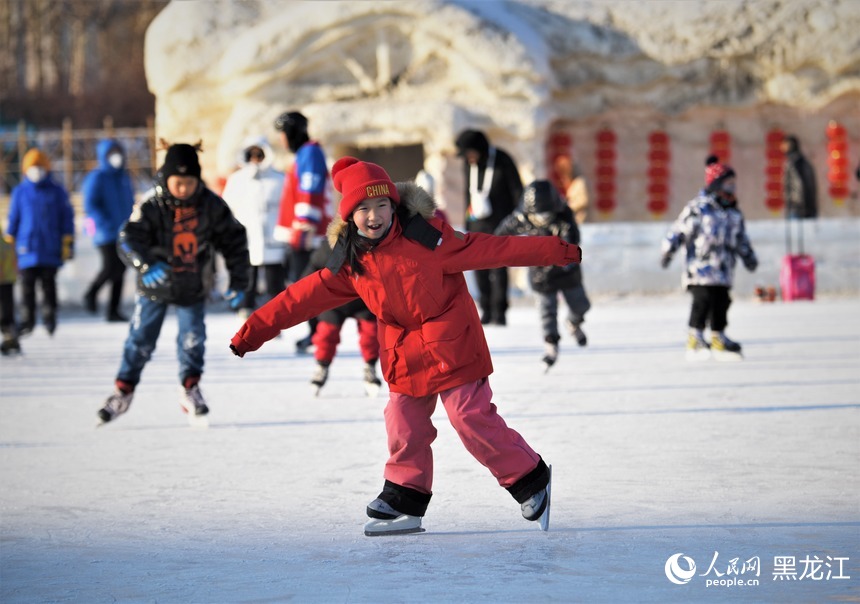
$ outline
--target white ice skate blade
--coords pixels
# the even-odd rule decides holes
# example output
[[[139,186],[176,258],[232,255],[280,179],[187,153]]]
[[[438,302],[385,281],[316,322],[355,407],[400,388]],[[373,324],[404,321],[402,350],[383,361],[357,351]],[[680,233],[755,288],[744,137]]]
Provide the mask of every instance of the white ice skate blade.
[[[311,390],[313,394],[314,397],[319,397],[322,387],[314,384],[311,384]]]
[[[713,350],[712,352],[714,360],[721,362],[738,362],[743,360],[742,354],[738,352],[725,351],[721,350]]]
[[[711,353],[710,349],[704,348],[706,349],[688,349],[685,354],[687,361],[694,362],[701,362],[709,360],[711,357]]]
[[[548,467],[549,480],[546,489],[546,508],[538,520],[541,531],[548,532],[550,518],[551,496],[552,465],[550,464]]]
[[[365,390],[367,396],[371,398],[375,398],[378,396],[380,389],[380,385],[368,382],[364,382],[364,386]]]
[[[403,514],[393,519],[370,519],[364,526],[364,532],[366,536],[382,536],[425,532],[421,526],[421,517]]]

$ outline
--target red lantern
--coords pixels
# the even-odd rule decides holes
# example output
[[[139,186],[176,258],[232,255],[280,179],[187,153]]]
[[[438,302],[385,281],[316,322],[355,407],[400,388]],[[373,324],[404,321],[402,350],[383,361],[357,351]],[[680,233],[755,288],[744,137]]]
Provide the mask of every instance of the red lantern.
[[[773,128],[766,134],[765,145],[765,206],[774,214],[780,213],[784,207],[783,180],[783,153],[780,147],[785,134],[779,129]]]
[[[567,187],[570,181],[572,168],[572,136],[564,132],[554,132],[550,136],[547,142],[546,149],[546,160],[547,170],[553,183],[561,194],[565,196]]]
[[[596,194],[596,200],[595,204],[599,212],[607,215],[612,213],[616,206],[616,192],[615,183],[616,171],[615,167],[616,157],[616,148],[617,137],[612,130],[606,128],[595,133],[596,148],[595,153],[597,181],[595,186]]]
[[[827,161],[828,167],[827,178],[829,185],[829,194],[836,205],[842,205],[849,192],[849,165],[847,133],[845,127],[835,121],[830,121],[826,129],[828,157]]]
[[[731,157],[731,151],[730,147],[731,143],[731,136],[726,130],[718,130],[713,132],[712,133],[710,139],[710,152],[712,155],[716,155],[720,163],[729,164]]]
[[[647,209],[656,218],[660,218],[669,208],[669,194],[670,162],[671,158],[669,137],[664,131],[655,131],[650,133],[648,139],[649,145],[647,179]]]

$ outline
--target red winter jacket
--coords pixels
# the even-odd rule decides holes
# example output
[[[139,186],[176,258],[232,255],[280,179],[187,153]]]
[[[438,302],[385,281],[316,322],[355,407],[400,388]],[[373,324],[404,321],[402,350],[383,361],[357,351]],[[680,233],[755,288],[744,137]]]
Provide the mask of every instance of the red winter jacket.
[[[565,265],[582,260],[579,247],[555,237],[503,237],[477,233],[461,234],[433,215],[434,205],[432,198],[411,183],[398,183],[398,190],[403,204],[441,234],[435,246],[408,238],[396,217],[387,236],[361,259],[365,274],[356,276],[345,263],[336,273],[326,267],[300,280],[252,314],[230,342],[239,356],[258,348],[281,331],[359,296],[378,318],[381,368],[391,391],[418,397],[432,394],[481,379],[493,372],[492,363],[480,320],[463,275],[463,271],[511,266]],[[330,238],[340,234],[347,224],[337,218],[329,230]]]

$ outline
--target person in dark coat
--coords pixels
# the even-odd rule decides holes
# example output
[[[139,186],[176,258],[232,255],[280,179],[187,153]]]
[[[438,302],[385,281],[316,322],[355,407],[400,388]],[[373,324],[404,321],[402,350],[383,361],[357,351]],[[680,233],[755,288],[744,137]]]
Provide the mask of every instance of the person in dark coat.
[[[180,405],[194,423],[209,411],[199,387],[203,371],[206,336],[205,304],[214,282],[215,252],[223,256],[230,278],[229,287],[224,296],[234,311],[241,306],[248,286],[250,267],[246,230],[234,217],[225,201],[205,186],[200,178],[201,170],[197,154],[200,145],[176,144],[169,147],[163,164],[157,173],[153,194],[136,207],[119,234],[119,245],[124,261],[138,273],[136,303],[113,392],[98,413],[101,422],[110,422],[128,410],[145,366],[152,357],[169,306],[174,305],[178,323],[177,356],[179,361]]]
[[[783,169],[783,183],[787,217],[799,219],[812,219],[818,217],[817,189],[816,176],[814,168],[801,151],[799,142],[796,136],[788,135],[782,140],[781,149],[785,155],[785,161]]]
[[[457,137],[456,142],[459,155],[464,158],[466,210],[466,228],[468,232],[493,233],[503,219],[514,211],[524,188],[515,162],[507,152],[491,144],[484,133],[478,130],[465,130]],[[474,271],[478,288],[482,324],[505,325],[508,303],[508,270],[506,266],[495,269]]]
[[[82,192],[85,212],[94,229],[93,240],[99,250],[102,261],[101,268],[89,286],[84,297],[84,307],[92,313],[97,313],[97,297],[100,290],[106,283],[111,283],[110,296],[106,317],[108,322],[121,322],[129,320],[120,313],[120,307],[125,266],[118,253],[116,243],[120,229],[130,215],[134,204],[134,193],[130,177],[126,168],[126,159],[124,149],[118,141],[106,138],[97,144],[98,167],[87,175],[82,186]]]
[[[567,328],[580,346],[587,345],[587,337],[580,327],[591,305],[583,286],[580,266],[577,262],[562,266],[529,267],[529,280],[532,288],[538,296],[542,330],[546,347],[543,362],[550,368],[557,359],[560,337],[557,318],[558,312],[558,296],[561,295],[568,307]],[[564,201],[553,184],[547,180],[535,180],[525,188],[520,207],[501,222],[495,231],[496,235],[544,236],[554,235],[571,244],[580,244],[580,235],[572,209]]]

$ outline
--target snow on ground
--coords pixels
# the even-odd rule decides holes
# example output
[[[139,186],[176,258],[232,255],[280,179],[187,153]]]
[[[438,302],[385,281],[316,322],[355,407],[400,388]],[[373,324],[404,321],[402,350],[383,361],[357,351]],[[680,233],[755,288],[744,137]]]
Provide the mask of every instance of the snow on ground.
[[[380,490],[386,451],[382,412],[385,400],[363,397],[354,325],[348,322],[329,384],[315,400],[308,385],[314,360],[294,354],[293,343],[306,329],[298,326],[241,361],[228,353],[227,342],[240,323],[232,314],[213,312],[208,317],[209,349],[203,386],[212,410],[209,430],[188,428],[176,402],[175,319],[171,314],[129,414],[97,431],[95,413],[110,390],[126,328],[67,311],[53,340],[40,330],[24,341],[25,357],[3,360],[0,402],[0,599],[4,602],[555,602],[824,601],[860,599],[860,304],[857,298],[830,298],[790,304],[737,300],[730,311],[730,335],[743,343],[747,358],[741,363],[687,363],[682,356],[689,300],[681,293],[663,298],[598,299],[586,322],[589,346],[581,350],[566,337],[558,365],[544,376],[536,309],[526,305],[511,309],[508,328],[487,328],[496,369],[491,382],[500,412],[554,467],[552,526],[547,534],[521,518],[518,505],[462,447],[441,410],[437,410],[436,480],[423,534],[383,538],[363,537],[364,507]],[[681,553],[675,574],[697,567],[687,584],[673,584],[666,575],[667,559]]]

